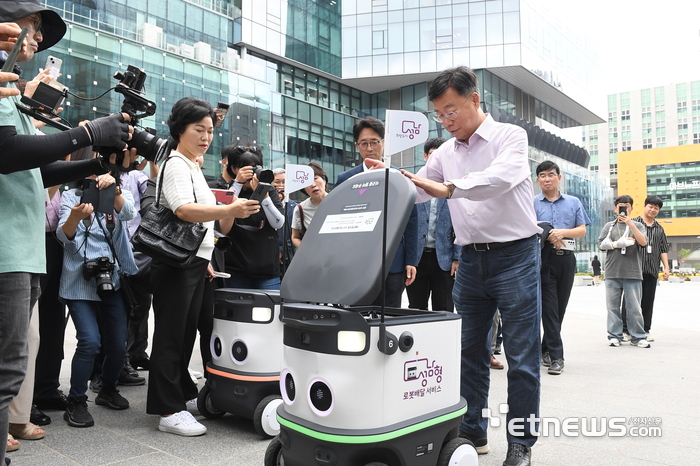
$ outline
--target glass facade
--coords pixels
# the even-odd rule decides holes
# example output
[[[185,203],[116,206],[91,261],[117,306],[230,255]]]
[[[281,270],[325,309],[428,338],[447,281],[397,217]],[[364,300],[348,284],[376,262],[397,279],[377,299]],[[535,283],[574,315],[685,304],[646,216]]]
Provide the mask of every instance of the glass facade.
[[[147,72],[145,95],[157,104],[156,114],[139,122],[157,130],[159,136],[168,137],[166,121],[173,103],[185,96],[199,97],[215,105],[220,101],[231,105],[223,126],[218,129],[204,165],[205,175],[213,177],[220,175],[219,154],[227,144],[255,144],[263,148],[265,165],[272,167],[317,160],[325,167],[332,185],[339,173],[361,162],[352,140],[352,125],[357,118],[371,115],[384,121],[387,109],[413,110],[429,115],[433,108],[427,98],[430,75],[406,83],[399,80],[404,73],[434,71],[462,63],[477,67],[509,65],[521,66],[518,46],[524,0],[465,1],[461,0],[361,0],[356,2],[328,0],[273,0],[245,2],[238,0],[116,0],[108,2],[43,0],[66,20],[70,28],[62,41],[25,66],[25,77],[32,78],[50,54],[63,59],[62,80],[77,97],[69,96],[62,116],[73,124],[121,110],[122,95],[110,91],[97,100],[90,100],[116,84],[113,73],[134,64]],[[535,124],[539,118],[562,128],[572,124],[572,119],[519,88],[517,84],[484,69],[477,70],[484,111],[494,107]],[[558,162],[569,176],[567,189],[582,198],[593,220],[608,198],[603,183],[591,177],[584,168],[562,161]],[[393,155],[393,163],[414,172],[424,165],[422,145]],[[342,79],[366,74],[373,76],[398,75],[371,92],[361,90]],[[429,137],[450,137],[440,124],[429,118]],[[546,154],[531,148],[533,168]]]
[[[658,218],[675,218],[700,217],[700,162],[687,162],[647,166],[647,187],[648,195],[657,195],[663,199],[664,205],[659,213]]]

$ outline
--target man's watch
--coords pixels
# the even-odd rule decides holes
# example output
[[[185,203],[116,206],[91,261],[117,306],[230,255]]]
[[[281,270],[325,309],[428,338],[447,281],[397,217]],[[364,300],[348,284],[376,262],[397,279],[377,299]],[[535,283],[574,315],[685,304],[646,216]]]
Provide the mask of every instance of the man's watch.
[[[452,196],[454,192],[456,186],[450,181],[446,181],[442,183],[448,188],[448,194],[445,198],[450,199]]]

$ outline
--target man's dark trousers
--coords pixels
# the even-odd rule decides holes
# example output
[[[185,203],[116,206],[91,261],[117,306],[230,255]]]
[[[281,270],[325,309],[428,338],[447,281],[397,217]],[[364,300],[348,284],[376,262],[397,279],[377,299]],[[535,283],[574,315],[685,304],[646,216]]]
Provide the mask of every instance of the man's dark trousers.
[[[643,274],[642,285],[642,291],[641,306],[644,323],[644,331],[649,334],[652,321],[653,308],[656,290],[658,283],[658,276]],[[628,334],[626,323],[626,312],[624,299],[623,298],[622,311],[622,318],[624,325],[623,331]]]
[[[576,259],[574,254],[569,251],[563,251],[552,248],[545,248],[544,253],[549,253],[547,268],[542,274],[542,323],[544,331],[542,343],[542,353],[549,352],[552,360],[563,359],[563,345],[561,337],[561,328],[573,285],[576,266]]]
[[[452,298],[452,292],[454,280],[449,271],[442,270],[439,265],[435,249],[426,249],[423,251],[414,282],[406,289],[409,300],[409,307],[424,310],[428,310],[428,301],[432,291],[432,310],[437,310],[454,311],[454,306]]]

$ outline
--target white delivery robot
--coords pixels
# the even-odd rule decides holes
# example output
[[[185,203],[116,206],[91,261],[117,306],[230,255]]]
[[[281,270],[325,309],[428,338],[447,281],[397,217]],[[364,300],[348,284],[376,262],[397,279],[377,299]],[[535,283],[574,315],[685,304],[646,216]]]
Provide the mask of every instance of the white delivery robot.
[[[469,441],[458,436],[458,426],[468,406],[460,394],[461,317],[453,313],[367,306],[380,292],[387,268],[397,249],[415,200],[415,189],[410,181],[396,171],[374,170],[356,176],[335,188],[320,205],[282,283],[281,294],[284,298],[282,313],[284,347],[280,377],[280,388],[284,403],[276,409],[281,432],[271,442],[266,452],[265,466],[379,466],[477,466],[477,452]]]
[[[210,345],[213,360],[207,366],[208,378],[198,397],[198,408],[201,414],[210,419],[221,417],[227,412],[252,420],[256,431],[264,437],[274,437],[279,431],[279,424],[274,413],[282,401],[279,382],[282,357],[282,323],[280,319],[280,291],[223,288],[215,291],[214,318],[213,329]]]

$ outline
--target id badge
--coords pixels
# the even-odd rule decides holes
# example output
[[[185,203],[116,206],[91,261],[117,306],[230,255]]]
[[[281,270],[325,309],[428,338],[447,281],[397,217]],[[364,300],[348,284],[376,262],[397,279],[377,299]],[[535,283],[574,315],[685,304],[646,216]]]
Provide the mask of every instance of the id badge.
[[[650,254],[652,253],[652,247],[649,245],[647,245],[647,253]]]

